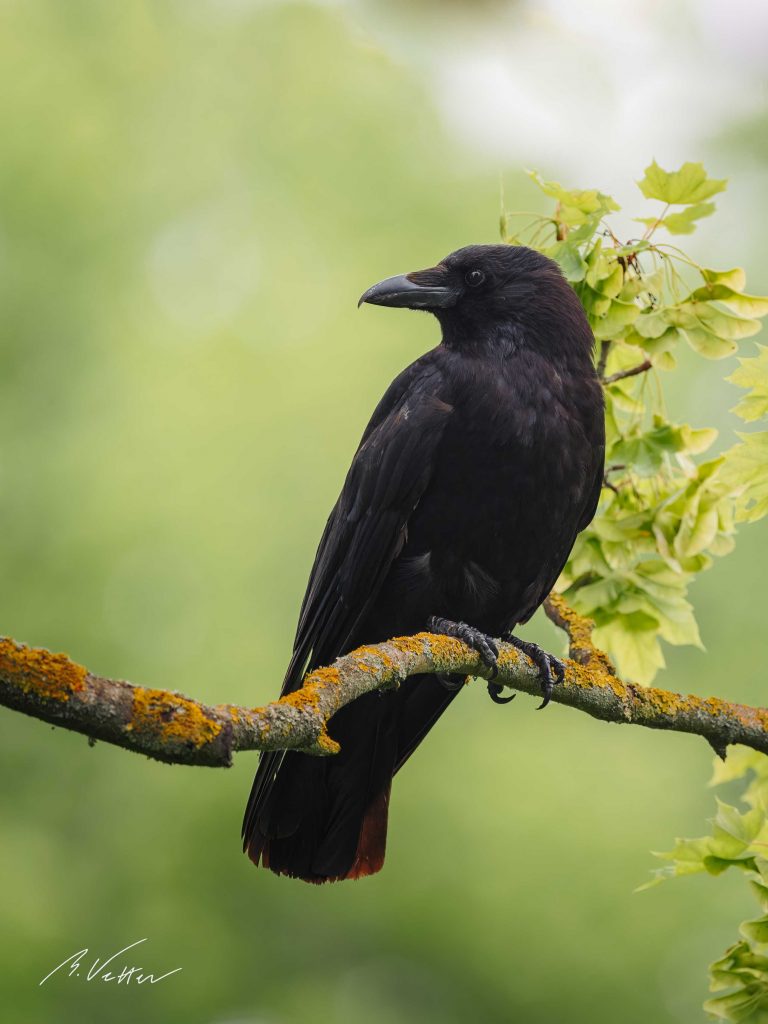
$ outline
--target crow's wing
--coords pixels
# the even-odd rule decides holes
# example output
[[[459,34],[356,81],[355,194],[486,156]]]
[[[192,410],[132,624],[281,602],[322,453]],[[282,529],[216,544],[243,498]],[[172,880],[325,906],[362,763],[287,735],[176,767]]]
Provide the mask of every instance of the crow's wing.
[[[285,694],[299,687],[307,667],[326,664],[343,653],[345,643],[378,594],[388,569],[404,543],[408,521],[432,476],[435,452],[453,408],[440,396],[444,391],[442,376],[427,355],[397,376],[381,399],[355,453],[338,500],[328,520],[314,559],[300,613],[292,657],[281,692]]]
[[[408,520],[428,485],[434,469],[435,455],[453,408],[442,396],[447,392],[435,356],[431,353],[411,365],[394,381],[375,410],[354,457],[339,498],[329,518],[317,552],[300,613],[292,657],[282,686],[283,695],[299,688],[307,668],[328,664],[345,651],[347,642],[377,596],[387,572],[405,543]],[[262,756],[243,823],[246,842],[262,802],[267,798],[284,754],[273,751]]]
[[[397,378],[376,409],[353,460],[339,498],[329,518],[319,546],[300,613],[292,658],[282,687],[285,694],[299,687],[307,666],[327,663],[344,652],[346,643],[376,597],[390,566],[405,542],[407,522],[429,482],[435,465],[435,454],[453,408],[440,396],[444,389],[441,375],[432,362],[419,361]]]

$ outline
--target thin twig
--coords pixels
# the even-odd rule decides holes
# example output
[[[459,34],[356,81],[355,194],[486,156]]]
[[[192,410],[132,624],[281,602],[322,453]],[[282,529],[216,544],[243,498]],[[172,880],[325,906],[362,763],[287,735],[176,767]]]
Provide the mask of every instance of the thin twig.
[[[597,371],[598,377],[602,380],[604,375],[610,350],[612,343],[609,339],[601,343],[601,346],[599,360],[597,366]]]
[[[603,385],[609,385],[618,381],[644,373],[651,369],[653,365],[648,358],[641,363],[627,370],[617,372],[606,377],[601,378]]]

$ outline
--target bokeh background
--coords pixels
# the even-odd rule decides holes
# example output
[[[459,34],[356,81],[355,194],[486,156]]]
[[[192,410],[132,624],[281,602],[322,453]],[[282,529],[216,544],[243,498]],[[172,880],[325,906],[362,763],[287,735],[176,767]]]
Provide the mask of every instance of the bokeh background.
[[[500,176],[511,208],[538,204],[523,167],[638,203],[633,183],[653,156],[668,167],[696,158],[731,183],[717,214],[688,244],[703,263],[747,266],[752,291],[768,290],[765,248],[768,20],[764,5],[746,2],[427,2],[268,3],[252,0],[2,0],[0,18],[0,631],[20,640],[66,651],[96,672],[184,691],[211,702],[264,703],[279,687],[314,547],[370,411],[394,373],[437,340],[432,320],[398,311],[354,308],[357,296],[376,279],[432,263],[461,244],[497,239]],[[699,739],[604,725],[556,705],[540,715],[527,697],[502,710],[472,685],[396,782],[386,870],[360,883],[314,888],[256,871],[241,854],[237,834],[257,755],[239,755],[232,771],[163,766],[6,711],[0,713],[0,1019],[35,1024],[82,1021],[243,1024],[557,1021],[638,1024],[700,1021],[707,963],[729,944],[751,904],[739,878],[685,880],[642,894],[633,893],[675,834],[698,834],[712,809],[709,749]],[[708,651],[673,650],[662,685],[749,702],[764,702],[766,523],[741,530],[736,551],[706,574],[693,593]],[[735,363],[702,366],[690,359],[669,388],[679,418],[719,426],[730,444],[736,391],[721,381]],[[158,985],[128,988],[44,974],[83,946],[102,958],[145,936],[139,963],[152,970],[184,969]],[[528,634],[556,648],[561,639],[539,621]]]

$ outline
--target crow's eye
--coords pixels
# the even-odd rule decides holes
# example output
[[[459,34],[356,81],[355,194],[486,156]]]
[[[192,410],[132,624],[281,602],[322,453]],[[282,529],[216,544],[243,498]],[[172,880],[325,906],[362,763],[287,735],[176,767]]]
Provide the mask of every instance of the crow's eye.
[[[468,272],[465,276],[466,283],[471,287],[477,287],[485,281],[485,274],[480,270],[475,269]]]

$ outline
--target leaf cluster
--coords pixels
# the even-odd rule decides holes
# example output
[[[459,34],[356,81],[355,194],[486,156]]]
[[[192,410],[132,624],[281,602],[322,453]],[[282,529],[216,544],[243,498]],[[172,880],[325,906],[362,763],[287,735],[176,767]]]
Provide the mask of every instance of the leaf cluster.
[[[726,762],[716,761],[712,785],[741,780],[747,784],[741,798],[748,809],[743,810],[717,799],[717,815],[711,821],[712,833],[695,839],[678,839],[671,851],[656,855],[670,863],[654,872],[654,879],[641,888],[646,889],[668,878],[699,873],[719,875],[731,868],[740,872],[750,888],[758,907],[758,916],[743,922],[739,927],[740,937],[709,969],[711,998],[704,1003],[705,1010],[716,1019],[735,1022],[768,1023],[768,759],[763,754],[736,747]]]
[[[670,242],[659,241],[659,232],[675,235],[692,233],[698,221],[716,210],[712,198],[725,189],[726,181],[710,178],[700,163],[688,163],[669,173],[653,161],[638,184],[644,198],[663,204],[656,215],[636,218],[645,228],[641,236],[621,242],[606,219],[620,208],[613,198],[596,190],[570,190],[531,171],[534,182],[555,204],[549,216],[520,215],[530,219],[520,231],[511,230],[513,214],[502,213],[502,237],[510,243],[531,245],[557,261],[582,302],[596,339],[596,361],[605,390],[607,443],[605,485],[596,519],[579,538],[559,583],[572,606],[596,621],[595,642],[611,653],[624,677],[648,684],[665,662],[661,643],[702,645],[688,590],[697,575],[733,548],[737,522],[755,520],[768,512],[768,431],[746,434],[731,449],[716,457],[707,454],[718,437],[715,429],[676,421],[667,411],[662,377],[676,369],[682,345],[704,359],[717,360],[736,354],[740,343],[756,334],[768,312],[768,297],[749,295],[743,269],[707,269]],[[734,411],[751,423],[768,415],[768,350],[763,348],[756,357],[744,359],[729,381],[750,391]]]

